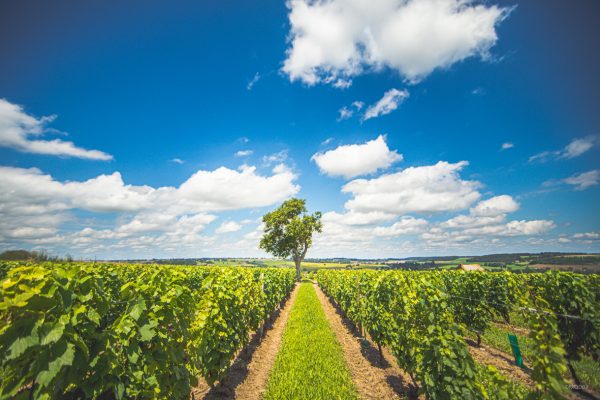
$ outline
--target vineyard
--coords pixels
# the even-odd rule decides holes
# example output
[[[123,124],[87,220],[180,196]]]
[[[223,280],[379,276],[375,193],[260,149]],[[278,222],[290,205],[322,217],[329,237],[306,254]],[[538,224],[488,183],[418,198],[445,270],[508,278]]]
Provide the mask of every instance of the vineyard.
[[[43,399],[82,398],[187,398],[198,377],[203,377],[210,385],[223,378],[237,352],[245,346],[249,337],[289,294],[296,277],[291,269],[200,268],[193,267],[72,264],[48,264],[27,266],[2,265],[0,316],[1,399],[17,397]]]
[[[214,389],[224,385],[235,360],[247,349],[253,333],[279,344],[271,361],[251,368],[265,368],[263,387],[254,398],[284,399],[317,398],[382,398],[369,393],[368,383],[360,385],[354,363],[362,370],[373,368],[363,357],[368,342],[377,348],[382,360],[390,353],[397,368],[393,373],[406,375],[404,386],[413,388],[397,394],[401,397],[435,399],[489,399],[562,398],[579,395],[567,385],[592,385],[590,392],[598,391],[600,344],[600,277],[562,272],[524,274],[446,271],[391,271],[322,269],[296,286],[294,269],[286,268],[205,267],[187,266],[72,263],[48,263],[34,264],[0,263],[0,399],[72,399],[93,398],[186,399],[200,383]],[[533,383],[529,386],[504,374],[495,367],[477,359],[472,353],[481,346],[505,347],[507,333],[518,332],[527,373]],[[285,304],[281,331],[274,330],[274,340],[263,333],[264,325]],[[349,320],[358,333],[344,342],[331,319]],[[333,306],[337,307],[341,316],[322,312]]]
[[[399,366],[409,374],[414,383],[419,385],[427,398],[435,399],[458,398],[500,398],[511,399],[529,396],[536,398],[560,398],[567,392],[565,380],[567,368],[572,371],[575,382],[579,384],[572,362],[588,356],[597,364],[600,354],[600,280],[597,275],[579,275],[571,273],[524,274],[518,275],[509,273],[415,272],[329,271],[319,271],[316,278],[324,290],[353,322],[380,347],[389,347]],[[502,320],[508,325],[515,314],[528,330],[533,349],[528,355],[531,364],[535,390],[526,394],[522,388],[507,380],[492,367],[486,367],[476,364],[469,352],[465,337],[468,331],[474,332],[479,340],[494,320]]]

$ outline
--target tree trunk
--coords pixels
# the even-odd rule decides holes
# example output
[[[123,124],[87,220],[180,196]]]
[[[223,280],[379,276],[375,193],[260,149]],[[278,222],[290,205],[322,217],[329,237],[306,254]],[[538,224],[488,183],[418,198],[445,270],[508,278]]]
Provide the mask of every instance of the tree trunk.
[[[297,258],[299,259],[295,259],[296,273],[297,282],[301,280],[301,273],[300,275],[301,267],[301,259]]]

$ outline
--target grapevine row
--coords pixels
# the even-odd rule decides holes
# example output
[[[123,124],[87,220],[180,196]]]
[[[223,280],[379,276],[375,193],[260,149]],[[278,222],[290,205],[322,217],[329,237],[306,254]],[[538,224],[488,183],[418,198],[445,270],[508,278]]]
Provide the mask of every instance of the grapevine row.
[[[19,395],[25,398],[47,399],[62,398],[187,398],[199,375],[211,385],[223,378],[237,352],[247,344],[251,332],[256,331],[286,297],[294,285],[295,275],[292,269],[203,268],[195,267],[95,264],[79,263],[63,264],[48,263],[39,265],[2,265],[5,276],[0,282],[0,399],[8,399]]]
[[[467,329],[481,335],[493,319],[508,320],[515,310],[527,321],[531,339],[538,350],[530,356],[536,388],[529,396],[536,398],[560,398],[566,387],[563,377],[569,357],[585,353],[597,359],[599,323],[598,282],[597,277],[560,272],[522,275],[507,273],[466,273],[454,271],[419,272],[393,271],[385,272],[320,270],[316,276],[319,284],[353,322],[366,331],[376,344],[389,347],[399,364],[420,387],[427,399],[455,398],[512,399],[525,397],[517,388],[492,368],[483,368],[475,363],[469,353],[464,337]]]

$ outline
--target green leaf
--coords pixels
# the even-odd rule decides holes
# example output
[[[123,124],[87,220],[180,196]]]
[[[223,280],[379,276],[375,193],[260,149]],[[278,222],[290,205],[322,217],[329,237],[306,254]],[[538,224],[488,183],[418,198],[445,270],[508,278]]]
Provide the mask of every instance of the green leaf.
[[[100,325],[100,319],[101,319],[100,315],[97,311],[93,309],[89,309],[87,313],[87,315],[88,319],[97,325]]]
[[[65,329],[65,324],[68,320],[68,316],[63,315],[54,325],[48,333],[43,337],[41,341],[41,345],[47,345],[51,343],[57,342],[62,336]]]
[[[36,323],[31,332],[29,336],[17,338],[8,349],[9,354],[6,359],[7,361],[12,360],[22,355],[25,351],[34,346],[39,345],[38,327]]]
[[[133,319],[137,321],[145,310],[146,310],[146,305],[144,300],[140,299],[131,309],[132,310],[128,313]]]
[[[64,352],[48,364],[47,370],[41,371],[36,377],[36,382],[42,387],[47,386],[58,374],[63,367],[72,365],[73,360],[75,354],[73,345],[69,343],[65,346]]]
[[[156,334],[154,327],[156,326],[156,322],[152,323],[149,323],[142,326],[139,330],[140,335],[141,337],[140,341],[148,341],[152,339]]]

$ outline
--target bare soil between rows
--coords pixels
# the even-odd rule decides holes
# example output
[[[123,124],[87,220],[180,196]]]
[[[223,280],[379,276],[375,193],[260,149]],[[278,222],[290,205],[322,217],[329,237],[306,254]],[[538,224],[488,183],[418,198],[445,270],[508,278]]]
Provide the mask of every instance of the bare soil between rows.
[[[346,318],[342,314],[332,301],[324,294],[318,285],[313,284],[326,316],[342,348],[345,360],[350,370],[353,381],[360,397],[367,400],[394,399],[406,398],[411,399],[416,398],[416,388],[409,384],[410,378],[395,363],[386,350],[383,354],[384,358],[380,358],[379,351],[361,337],[351,322]]]
[[[300,285],[296,285],[282,308],[275,312],[263,328],[263,334],[259,331],[254,334],[246,348],[239,353],[223,381],[223,382],[212,388],[202,379],[197,387],[192,390],[191,399],[196,400],[230,399],[245,400],[260,400],[266,390],[269,374],[274,364],[281,345],[284,330],[286,325]]]
[[[483,344],[478,348],[473,340],[467,339],[466,341],[469,346],[469,350],[474,360],[481,364],[494,366],[501,374],[514,381],[520,382],[530,388],[534,388],[535,384],[531,376],[532,370],[526,364],[524,368],[518,367],[514,362],[514,357],[511,355],[493,347],[484,345]],[[566,399],[599,399],[598,394],[591,391],[582,390],[567,392],[564,394]],[[567,378],[567,383],[571,384],[573,383]]]
[[[483,344],[477,347],[475,342],[470,339],[465,340],[469,346],[469,350],[474,360],[481,364],[494,366],[502,374],[512,380],[521,382],[522,383],[530,388],[533,388],[535,384],[531,378],[531,369],[526,366],[523,368],[518,367],[514,362],[514,357],[495,348],[484,345]]]

